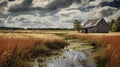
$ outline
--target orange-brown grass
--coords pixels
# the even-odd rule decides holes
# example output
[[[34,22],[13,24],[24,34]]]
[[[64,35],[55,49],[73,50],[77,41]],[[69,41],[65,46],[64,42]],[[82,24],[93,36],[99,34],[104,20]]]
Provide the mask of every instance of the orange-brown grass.
[[[52,49],[53,50],[58,50],[64,47],[67,43],[60,38],[54,35],[48,35],[32,34],[0,34],[0,67],[15,67],[13,66],[18,67],[24,67],[19,65],[23,65],[20,63],[22,60],[26,60],[37,56],[46,56],[48,52],[50,55]],[[50,48],[53,46],[55,48]]]
[[[120,35],[119,34],[117,35],[111,34],[113,35],[105,34],[72,34],[68,35],[76,38],[79,38],[85,40],[83,39],[93,42],[97,42],[101,44],[101,46],[107,47],[103,50],[107,53],[106,54],[107,58],[105,59],[107,59],[105,65],[105,67],[120,67]],[[104,67],[103,65],[102,67]]]

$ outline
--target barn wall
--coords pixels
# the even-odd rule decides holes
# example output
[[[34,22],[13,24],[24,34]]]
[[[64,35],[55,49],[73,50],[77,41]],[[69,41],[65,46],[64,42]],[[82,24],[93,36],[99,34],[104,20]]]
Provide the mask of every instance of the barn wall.
[[[82,31],[84,33],[96,33],[97,31],[96,27],[88,27],[90,28],[83,28]],[[87,31],[85,30],[87,29]]]
[[[97,26],[98,31],[96,32],[101,33],[105,33],[109,32],[109,28],[108,24],[104,21],[103,20],[101,21],[100,22]]]
[[[88,28],[88,33],[93,33],[94,31],[94,27],[90,28]]]
[[[108,33],[109,31],[109,26],[105,21],[103,18],[100,22],[99,20],[99,24],[98,22],[97,26],[87,28],[83,28],[82,31],[84,33],[86,33],[86,29],[87,29],[87,33]]]
[[[82,33],[86,33],[85,28],[82,28]]]
[[[97,28],[95,27],[91,27],[89,28],[88,29],[88,33],[96,33],[97,32]]]

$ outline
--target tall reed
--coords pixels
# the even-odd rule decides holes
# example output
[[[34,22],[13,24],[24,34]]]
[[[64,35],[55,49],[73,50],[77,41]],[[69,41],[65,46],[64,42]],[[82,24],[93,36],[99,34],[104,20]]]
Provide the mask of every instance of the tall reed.
[[[21,34],[23,35],[19,34],[9,34],[11,35],[6,34],[2,34],[1,36],[0,34],[0,67],[26,67],[28,66],[24,63],[27,61],[28,61],[33,58],[40,56],[44,57],[45,56],[52,55],[53,51],[59,50],[63,48],[65,48],[63,47],[69,44],[60,38],[54,35],[39,35],[35,34],[37,35],[27,34],[25,35]]]
[[[79,38],[80,39],[89,41],[94,42],[100,43],[101,47],[102,47],[106,48],[101,50],[106,53],[103,53],[107,56],[106,59],[105,66],[101,66],[104,67],[120,67],[120,35],[118,34],[116,35],[112,34],[114,35],[104,34],[71,34],[68,36],[71,36],[75,38]]]

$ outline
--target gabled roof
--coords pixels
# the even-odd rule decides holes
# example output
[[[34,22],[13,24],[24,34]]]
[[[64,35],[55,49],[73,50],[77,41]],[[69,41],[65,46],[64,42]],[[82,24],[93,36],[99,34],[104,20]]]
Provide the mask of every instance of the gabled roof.
[[[97,24],[104,18],[99,18],[95,19],[88,19],[86,23],[84,24],[82,28],[86,28],[90,27],[97,26]]]

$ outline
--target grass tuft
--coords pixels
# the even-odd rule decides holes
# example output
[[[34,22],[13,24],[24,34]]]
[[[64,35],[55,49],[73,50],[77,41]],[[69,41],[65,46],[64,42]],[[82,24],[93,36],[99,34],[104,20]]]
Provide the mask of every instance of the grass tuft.
[[[93,46],[93,49],[97,49],[100,48],[100,44],[96,42],[91,42],[90,46]]]
[[[94,46],[93,48],[98,50],[96,51],[100,54],[98,55],[96,55],[96,60],[98,61],[96,61],[99,66],[102,67],[120,67],[120,52],[119,54],[120,50],[120,40],[119,42],[120,38],[120,35],[118,34],[113,35],[115,34],[69,34],[69,36],[77,38],[88,41],[92,44],[89,45]],[[99,49],[103,51],[98,51]]]
[[[65,41],[58,37],[54,35],[42,35],[38,34],[34,35],[35,34],[9,34],[11,35],[7,34],[4,34],[0,35],[0,55],[1,53],[0,58],[0,67],[30,67],[28,63],[27,65],[27,61],[28,61],[35,58],[36,57],[44,57],[52,55],[54,51],[56,51],[64,48],[68,43],[65,42]],[[51,37],[51,36],[52,36],[52,40]]]

